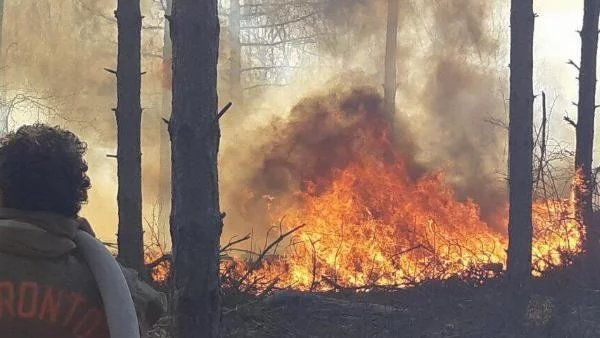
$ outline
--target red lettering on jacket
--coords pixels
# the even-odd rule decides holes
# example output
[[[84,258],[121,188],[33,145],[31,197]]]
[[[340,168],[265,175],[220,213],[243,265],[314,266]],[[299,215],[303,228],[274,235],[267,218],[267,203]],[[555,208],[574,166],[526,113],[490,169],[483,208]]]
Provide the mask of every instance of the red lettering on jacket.
[[[14,306],[15,296],[14,284],[10,282],[0,282],[0,318],[2,318],[6,315],[14,316],[15,314]]]
[[[24,282],[20,284],[19,293],[19,297],[17,309],[17,313],[19,317],[24,318],[31,318],[35,317],[37,311],[38,303],[39,288],[37,283],[33,282]]]
[[[26,320],[33,325],[60,325],[72,332],[76,338],[104,338],[109,336],[107,329],[106,320],[103,309],[99,304],[95,306],[88,303],[88,299],[81,293],[69,292],[64,289],[45,285],[41,285],[36,282],[27,281],[16,284],[12,282],[5,281],[0,283],[0,319],[19,320]]]
[[[53,288],[50,286],[46,287],[44,295],[41,303],[40,310],[38,318],[42,320],[46,317],[53,323],[57,322],[59,314],[61,307],[61,302],[64,294],[64,290],[60,290],[55,298]]]
[[[75,312],[79,306],[85,303],[85,299],[81,294],[75,293],[71,293],[71,300],[72,298],[71,306],[68,313],[63,322],[63,326],[67,326],[72,319]]]

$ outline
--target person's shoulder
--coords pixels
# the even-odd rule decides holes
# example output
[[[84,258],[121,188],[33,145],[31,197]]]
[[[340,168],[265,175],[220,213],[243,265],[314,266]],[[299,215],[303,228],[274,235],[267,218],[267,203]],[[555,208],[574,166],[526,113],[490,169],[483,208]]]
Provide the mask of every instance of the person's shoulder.
[[[81,328],[85,328],[92,332],[98,333],[98,337],[109,337],[103,335],[107,328],[102,300],[90,270],[76,254],[66,254],[59,257],[47,258],[18,256],[0,252],[0,294],[7,296],[4,306],[3,320],[0,326],[0,337],[3,337],[2,325],[19,325],[28,321],[31,325],[22,331],[25,336],[33,336],[34,332],[60,329],[63,334],[56,336],[81,336],[76,334]]]
[[[57,257],[29,256],[11,254],[0,252],[0,282],[5,281],[30,281],[35,282],[43,286],[63,288],[72,292],[84,294],[93,303],[100,303],[100,298],[95,281],[90,269],[76,249],[71,252]]]

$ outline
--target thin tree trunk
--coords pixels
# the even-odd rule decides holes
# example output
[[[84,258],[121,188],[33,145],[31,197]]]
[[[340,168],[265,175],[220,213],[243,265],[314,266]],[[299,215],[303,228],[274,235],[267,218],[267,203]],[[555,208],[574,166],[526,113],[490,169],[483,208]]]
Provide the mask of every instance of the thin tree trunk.
[[[171,153],[169,136],[167,128],[161,120],[161,127],[159,133],[159,153],[160,168],[159,185],[159,222],[159,226],[168,225],[168,216],[170,212],[171,194]],[[169,24],[165,21],[164,31],[163,60],[163,84],[162,89],[163,93],[162,102],[163,119],[167,119],[170,117],[172,94],[171,96],[172,66],[172,48],[170,36]],[[165,0],[165,16],[171,15],[172,0]]]
[[[240,30],[240,20],[241,16],[240,9],[240,0],[230,0],[229,30],[230,36],[231,51],[229,88],[231,100],[237,107],[243,106],[243,95],[241,83],[241,53]]]
[[[511,29],[510,74],[510,101],[509,108],[510,112],[509,131],[509,199],[510,203],[509,216],[509,237],[507,271],[510,283],[516,293],[527,290],[531,276],[532,234],[532,195],[533,111],[533,43],[534,23],[533,0],[512,0],[510,21]]]
[[[173,90],[172,115],[169,126],[172,145],[172,195],[171,232],[173,247],[175,328],[178,338],[207,337],[221,337],[221,309],[219,267],[219,244],[222,227],[222,217],[219,205],[217,159],[219,147],[220,131],[217,115],[217,66],[220,28],[217,12],[217,0],[174,0],[170,24],[173,49]]]
[[[8,124],[10,109],[7,103],[6,92],[6,87],[5,89],[6,81],[5,77],[6,75],[6,59],[5,52],[2,48],[3,19],[4,11],[4,0],[0,0],[0,64],[2,67],[0,70],[0,134],[7,133],[8,131]]]
[[[600,256],[600,230],[593,220],[592,197],[593,189],[592,162],[594,131],[597,56],[598,40],[598,30],[600,10],[600,0],[584,0],[584,11],[583,26],[580,34],[582,42],[581,53],[581,60],[579,76],[579,89],[578,118],[576,128],[576,143],[575,166],[580,183],[575,185],[574,189],[576,205],[576,217],[586,229],[587,233],[584,245],[586,252],[586,260],[590,263],[586,269],[593,281],[597,280],[596,265]]]
[[[117,126],[118,197],[118,206],[119,214],[118,237],[119,259],[122,264],[143,274],[144,261],[143,250],[142,211],[141,162],[141,109],[140,98],[141,76],[140,66],[141,28],[142,20],[139,1],[119,0],[116,14],[118,30],[117,96],[117,107],[115,111]]]
[[[387,26],[386,35],[385,71],[384,78],[384,100],[385,110],[391,122],[393,123],[395,118],[396,106],[395,102],[397,85],[396,80],[397,73],[396,66],[397,37],[398,21],[399,0],[388,0]]]

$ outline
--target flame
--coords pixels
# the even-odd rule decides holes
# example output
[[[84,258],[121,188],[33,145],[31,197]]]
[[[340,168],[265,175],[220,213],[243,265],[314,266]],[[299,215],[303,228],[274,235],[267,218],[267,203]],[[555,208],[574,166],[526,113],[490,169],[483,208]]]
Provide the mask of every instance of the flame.
[[[392,129],[381,109],[381,99],[375,90],[354,90],[347,95],[331,95],[303,101],[294,108],[285,124],[276,126],[272,142],[261,149],[262,167],[251,181],[249,196],[262,201],[264,209],[274,223],[284,223],[288,230],[304,225],[294,233],[286,250],[257,264],[234,258],[223,263],[220,269],[226,285],[251,292],[263,293],[275,287],[308,290],[354,289],[367,290],[379,287],[405,287],[433,279],[446,279],[458,275],[473,282],[502,273],[506,265],[508,241],[508,203],[499,199],[495,215],[483,215],[476,200],[460,198],[451,184],[446,181],[447,170],[443,167],[436,171],[422,167],[415,159],[416,146],[411,142],[411,132],[402,123],[394,126],[395,140],[390,137]],[[583,232],[574,214],[575,198],[535,200],[532,210],[533,233],[532,268],[535,276],[572,262],[573,256],[581,252]],[[253,203],[248,203],[248,219],[259,212]]]
[[[457,275],[475,280],[500,274],[506,265],[508,203],[499,203],[495,217],[483,217],[475,200],[458,198],[452,185],[445,181],[447,170],[427,171],[416,163],[409,133],[396,140],[389,138],[391,128],[381,109],[379,95],[368,91],[353,91],[348,98],[336,104],[338,97],[305,102],[296,107],[286,125],[279,129],[272,143],[260,150],[264,157],[260,177],[253,177],[252,183],[239,189],[239,211],[250,219],[258,213],[256,200],[260,200],[271,220],[291,229],[304,225],[294,233],[286,250],[282,255],[262,255],[258,262],[247,261],[223,254],[220,269],[224,289],[262,294],[274,288],[292,288],[300,290],[327,290],[345,288],[367,290],[377,287],[405,287],[433,279],[446,279]],[[533,207],[533,233],[532,268],[535,275],[572,262],[571,257],[581,252],[583,232],[574,214],[575,195],[568,199],[535,200]],[[168,267],[162,266],[155,273],[155,279],[162,280],[168,275]],[[582,184],[576,176],[575,184]]]
[[[265,262],[254,274],[267,281],[276,280],[279,287],[303,290],[325,290],[335,288],[357,288],[366,289],[383,286],[404,287],[432,279],[446,279],[456,275],[467,275],[483,269],[488,276],[500,273],[506,264],[508,205],[499,206],[497,225],[488,224],[481,216],[479,206],[471,199],[460,201],[451,186],[445,182],[445,171],[441,170],[415,179],[410,177],[405,158],[394,150],[384,133],[367,128],[358,136],[360,145],[353,160],[343,168],[333,169],[331,175],[307,181],[301,190],[296,192],[297,202],[277,204],[277,198],[269,197],[269,211],[274,220],[285,219],[285,224],[291,227],[304,224],[296,233],[288,250],[275,261]],[[552,268],[569,263],[569,257],[581,252],[582,230],[574,216],[574,198],[564,200],[539,200],[534,202],[533,211],[534,236],[532,253],[533,273],[539,275]],[[245,270],[243,264],[234,268]]]
[[[287,224],[306,224],[296,233],[295,246],[281,258],[279,265],[265,265],[261,274],[280,277],[280,285],[304,290],[325,289],[333,287],[398,286],[412,285],[430,279],[444,279],[467,272],[474,267],[484,267],[506,262],[507,235],[506,228],[495,230],[481,219],[478,205],[472,200],[458,201],[451,187],[444,183],[444,171],[420,178],[415,182],[409,182],[402,162],[387,164],[372,158],[366,158],[336,173],[330,185],[324,188],[312,183],[301,194],[301,204],[286,213]],[[581,232],[572,216],[573,202],[557,201],[537,201],[533,208],[534,237],[533,258],[534,273],[539,274],[548,269],[565,263],[565,254],[576,254],[580,250]]]
[[[147,250],[145,254],[145,265],[152,264],[160,260],[162,261],[151,269],[151,277],[154,282],[161,284],[166,282],[170,275],[170,261],[163,259],[166,255],[158,248],[152,248],[152,250]]]

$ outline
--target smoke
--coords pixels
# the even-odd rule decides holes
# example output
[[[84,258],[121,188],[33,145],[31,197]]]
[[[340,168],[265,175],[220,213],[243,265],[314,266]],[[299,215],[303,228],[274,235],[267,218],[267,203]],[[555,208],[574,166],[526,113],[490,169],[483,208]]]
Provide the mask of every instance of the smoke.
[[[325,179],[332,170],[343,168],[357,149],[356,137],[367,128],[375,128],[382,135],[388,133],[380,113],[383,73],[387,0],[320,0],[319,10],[322,30],[312,63],[302,64],[289,86],[253,92],[246,105],[226,114],[222,119],[223,138],[220,165],[222,207],[227,214],[224,238],[254,229],[260,234],[271,223],[258,208],[269,208],[269,195],[288,195],[301,188],[304,181],[318,178]],[[505,136],[502,130],[485,121],[491,119],[505,120],[501,94],[506,77],[498,65],[502,62],[501,35],[494,24],[495,2],[471,0],[400,0],[397,67],[398,92],[394,139],[404,140],[395,148],[405,157],[413,176],[451,164],[449,178],[463,198],[474,197],[484,209],[493,209],[504,197],[497,171],[504,168],[503,148]],[[90,144],[88,158],[93,187],[85,212],[102,238],[114,238],[117,220],[115,160],[105,156],[116,152],[116,129],[114,115],[110,109],[116,105],[116,80],[103,68],[116,69],[116,27],[113,14],[116,4],[110,0],[31,1],[6,1],[1,51],[5,62],[3,82],[8,98],[26,94],[35,102],[14,110],[15,123],[30,122],[38,118],[71,128]],[[165,87],[162,54],[163,18],[155,0],[143,0],[144,19],[142,68],[146,73],[142,78],[144,207],[146,218],[152,221],[161,170],[158,151],[159,130],[165,126],[160,117],[167,117],[162,101]],[[222,51],[220,87],[226,87],[227,51]],[[374,151],[374,155],[388,158],[390,154]],[[228,36],[224,27],[222,37]]]
[[[500,174],[506,163],[503,151],[506,135],[503,130],[489,121],[506,121],[501,93],[506,92],[502,85],[507,82],[506,73],[501,72],[502,60],[500,56],[500,37],[490,19],[494,12],[494,5],[490,2],[461,0],[437,2],[433,9],[435,38],[432,43],[430,55],[427,57],[429,73],[424,74],[425,81],[419,97],[425,111],[425,119],[426,127],[419,132],[428,134],[424,151],[429,153],[429,164],[450,162],[452,166],[450,179],[461,196],[474,198],[481,206],[484,216],[488,216],[505,200],[504,187]]]
[[[116,195],[116,160],[105,155],[116,154],[116,125],[114,113],[110,109],[116,106],[116,81],[114,75],[103,69],[116,69],[116,24],[113,13],[117,2],[105,0],[33,1],[5,1],[4,8],[1,53],[3,62],[2,77],[2,97],[12,105],[11,127],[39,120],[69,128],[88,143],[88,159],[92,184],[89,204],[84,207],[84,215],[89,218],[101,238],[111,241],[115,236],[117,224]],[[142,70],[146,72],[142,79],[143,130],[142,136],[144,196],[145,200],[146,218],[150,219],[158,190],[157,183],[160,170],[158,158],[158,128],[165,127],[159,117],[169,115],[163,113],[161,103],[162,98],[160,58],[162,43],[161,15],[157,12],[154,1],[143,1],[144,25],[155,28],[144,29],[143,35],[144,55],[142,61]]]
[[[337,169],[343,169],[360,151],[387,159],[391,156],[382,149],[364,149],[365,128],[385,134],[389,131],[381,110],[387,1],[323,0],[324,16],[329,25],[327,30],[336,33],[322,44],[318,63],[297,73],[298,81],[287,88],[268,91],[257,99],[264,105],[264,98],[275,99],[268,114],[245,117],[235,131],[235,144],[226,143],[222,153],[221,171],[223,206],[228,213],[226,234],[246,232],[251,228],[259,232],[275,221],[266,216],[274,198],[278,205],[291,206],[295,201],[294,192],[301,191],[306,181],[324,181]],[[397,63],[397,111],[393,139],[402,140],[391,149],[401,155],[413,177],[448,166],[447,179],[461,199],[473,198],[481,207],[482,215],[490,224],[497,226],[495,215],[506,203],[505,183],[502,179],[506,161],[505,151],[506,133],[496,122],[506,120],[503,95],[507,78],[503,31],[494,21],[499,21],[497,3],[472,0],[444,1],[417,1],[400,0],[400,10]]]
[[[307,181],[324,183],[329,181],[336,170],[342,170],[365,154],[383,161],[393,161],[394,157],[390,124],[385,117],[382,105],[382,98],[373,87],[363,87],[346,90],[334,89],[327,95],[315,96],[301,101],[292,110],[287,120],[275,120],[270,129],[273,141],[258,149],[255,155],[263,154],[263,162],[258,164],[257,173],[249,183],[255,192],[260,195],[288,195],[303,189],[300,185]],[[413,154],[415,145],[408,143],[400,146],[402,154]],[[414,162],[407,163],[414,178],[423,170]]]

